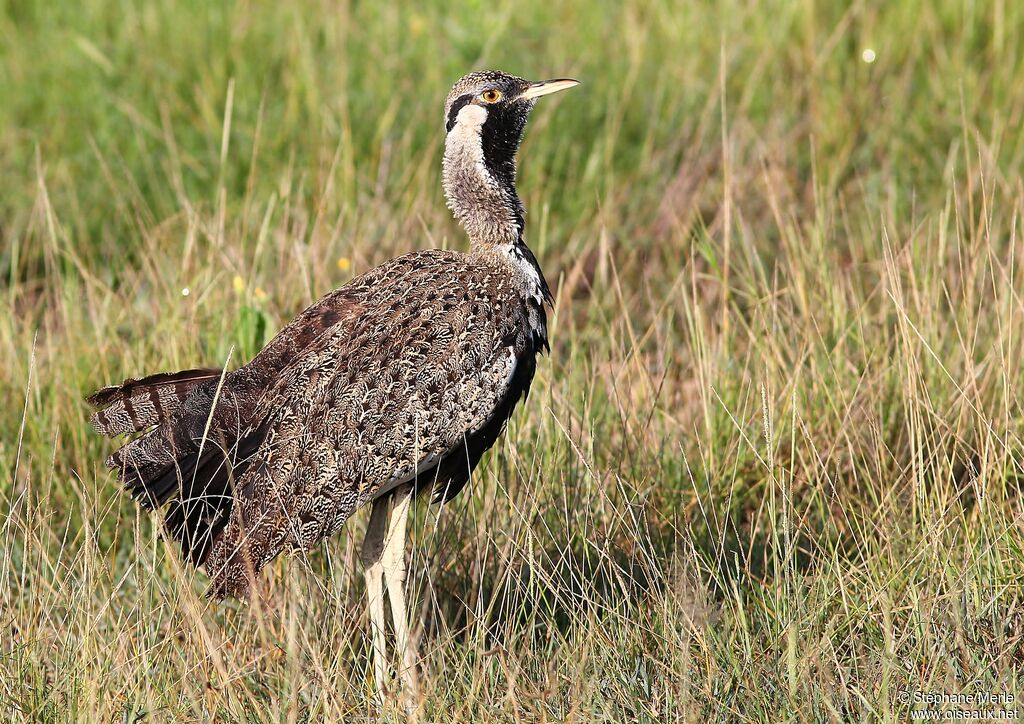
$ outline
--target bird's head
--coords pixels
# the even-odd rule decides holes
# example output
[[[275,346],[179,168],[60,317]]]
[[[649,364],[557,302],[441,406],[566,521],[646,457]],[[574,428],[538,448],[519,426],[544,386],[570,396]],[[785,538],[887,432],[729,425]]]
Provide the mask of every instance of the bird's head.
[[[522,139],[529,114],[540,97],[579,85],[578,81],[567,78],[533,82],[499,71],[477,71],[464,76],[451,89],[444,108],[446,135],[446,174],[460,169],[468,171],[481,161],[490,179],[476,179],[483,184],[496,183],[507,197],[506,201],[514,214],[521,216],[521,206],[515,194],[515,156]],[[449,204],[464,223],[471,222],[459,207],[464,196],[472,196],[477,189],[463,187],[446,176],[446,191],[449,197]]]
[[[456,82],[449,93],[445,106],[446,131],[450,133],[460,122],[476,125],[522,129],[529,112],[540,97],[576,86],[580,82],[567,78],[533,82],[496,70],[470,72]]]

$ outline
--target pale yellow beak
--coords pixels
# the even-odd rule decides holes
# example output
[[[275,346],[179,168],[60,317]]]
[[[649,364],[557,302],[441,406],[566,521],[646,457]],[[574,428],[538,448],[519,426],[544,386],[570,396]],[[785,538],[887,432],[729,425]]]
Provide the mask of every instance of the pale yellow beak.
[[[565,78],[563,79],[555,79],[532,83],[528,86],[526,90],[517,97],[516,100],[528,100],[537,98],[574,87],[581,83],[577,80]]]

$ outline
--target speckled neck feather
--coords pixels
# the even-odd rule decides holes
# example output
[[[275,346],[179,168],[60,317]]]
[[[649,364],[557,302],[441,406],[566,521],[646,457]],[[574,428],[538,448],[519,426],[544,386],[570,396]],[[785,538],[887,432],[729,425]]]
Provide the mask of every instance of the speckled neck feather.
[[[524,224],[524,208],[515,190],[515,152],[519,144],[519,132],[511,138],[495,123],[501,119],[488,118],[487,110],[475,105],[465,105],[457,113],[454,124],[447,137],[443,162],[443,184],[447,202],[455,217],[463,226],[473,245],[486,247],[509,246],[521,243]]]

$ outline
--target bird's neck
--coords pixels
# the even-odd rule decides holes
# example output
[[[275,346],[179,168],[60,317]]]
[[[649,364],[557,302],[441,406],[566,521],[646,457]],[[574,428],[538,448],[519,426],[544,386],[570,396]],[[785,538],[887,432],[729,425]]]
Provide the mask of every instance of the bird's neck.
[[[485,153],[481,126],[460,123],[448,134],[443,161],[443,183],[447,203],[457,221],[463,226],[475,250],[495,249],[523,244],[524,208],[516,192],[514,150],[500,158],[494,153]]]
[[[552,302],[550,290],[535,256],[526,245],[524,237],[525,211],[515,189],[515,155],[522,129],[512,133],[498,133],[473,122],[470,116],[465,122],[461,121],[448,133],[443,161],[443,185],[448,206],[469,236],[473,252],[508,262],[519,272],[525,298],[539,311],[538,328],[546,329],[542,305]]]

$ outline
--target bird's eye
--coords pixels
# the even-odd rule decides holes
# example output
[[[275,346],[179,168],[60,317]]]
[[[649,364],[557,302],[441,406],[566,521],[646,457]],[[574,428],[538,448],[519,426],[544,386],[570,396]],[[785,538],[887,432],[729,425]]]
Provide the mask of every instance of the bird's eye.
[[[487,103],[496,103],[502,96],[501,92],[495,89],[488,89],[481,94],[481,98]]]

